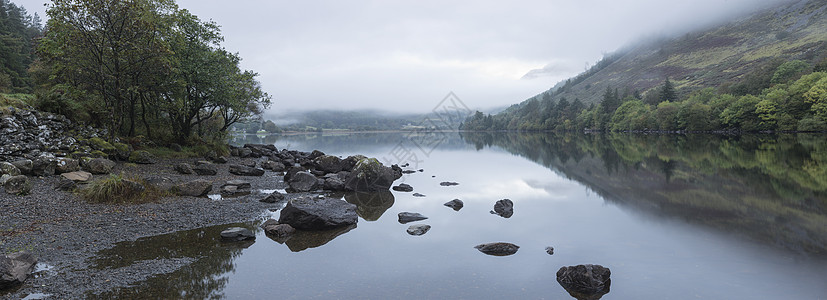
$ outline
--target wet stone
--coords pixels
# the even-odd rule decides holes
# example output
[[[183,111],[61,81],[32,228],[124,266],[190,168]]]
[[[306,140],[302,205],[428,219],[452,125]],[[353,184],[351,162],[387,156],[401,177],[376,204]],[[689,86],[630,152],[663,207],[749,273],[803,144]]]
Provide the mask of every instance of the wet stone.
[[[445,203],[444,205],[451,208],[456,211],[457,211],[461,210],[464,206],[464,204],[461,200],[457,199],[455,199]]]
[[[231,242],[241,241],[248,240],[255,240],[255,235],[249,229],[238,227],[231,227],[221,232],[222,241]]]
[[[423,235],[428,232],[431,228],[431,226],[429,225],[419,224],[417,225],[412,225],[406,230],[408,234],[415,236],[419,236]]]
[[[406,212],[402,212],[398,214],[398,219],[399,223],[404,224],[417,221],[428,219],[429,218],[419,213]]]
[[[481,252],[488,255],[497,256],[507,256],[515,254],[518,250],[519,246],[509,243],[502,242],[493,243],[481,244],[474,247]]]

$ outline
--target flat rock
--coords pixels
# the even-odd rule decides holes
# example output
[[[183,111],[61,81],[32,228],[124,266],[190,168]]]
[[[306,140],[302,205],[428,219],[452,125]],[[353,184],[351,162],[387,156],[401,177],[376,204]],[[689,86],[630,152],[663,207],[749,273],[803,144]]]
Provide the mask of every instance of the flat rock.
[[[449,182],[445,181],[447,182],[442,182],[441,181],[440,186],[456,186],[460,184],[456,182]]]
[[[403,183],[393,187],[392,189],[395,191],[404,192],[411,192],[413,191],[413,187],[407,184]]]
[[[213,184],[211,181],[198,179],[200,180],[195,180],[178,184],[173,189],[177,195],[185,196],[204,197],[212,190]]]
[[[240,227],[232,227],[227,229],[226,229],[220,233],[222,240],[228,242],[233,242],[249,240],[255,240],[255,235],[248,229]]]
[[[507,256],[515,254],[518,250],[519,246],[509,243],[502,242],[493,243],[481,244],[474,247],[481,252],[488,255],[497,256]]]
[[[195,174],[203,176],[212,176],[217,175],[218,171],[218,170],[217,166],[211,163],[201,163],[203,164],[198,164],[192,167],[192,171],[196,173]]]
[[[431,225],[418,224],[416,225],[412,225],[406,230],[408,234],[415,236],[419,236],[423,235],[428,232],[431,229]]]
[[[77,171],[75,172],[64,173],[60,175],[62,176],[60,177],[70,180],[74,182],[80,182],[82,183],[89,182],[93,177],[92,173],[87,172],[83,171]]]
[[[419,193],[415,193],[413,194],[412,195],[412,196],[417,197],[426,197],[426,195]]]
[[[428,219],[429,218],[419,213],[405,212],[400,212],[398,215],[398,219],[399,223],[404,224],[412,222],[417,221]]]
[[[464,204],[461,200],[457,199],[455,199],[448,202],[444,203],[444,205],[451,208],[456,211],[457,211],[461,210],[464,206]]]
[[[263,176],[265,172],[263,169],[260,169],[248,166],[240,165],[230,165],[229,168],[229,172],[236,175],[243,176]]]
[[[285,208],[281,210],[280,217],[278,221],[281,224],[288,224],[297,229],[304,230],[322,230],[357,224],[358,218],[356,210],[356,205],[337,199],[323,198],[325,199],[315,199],[301,198],[289,202]]]

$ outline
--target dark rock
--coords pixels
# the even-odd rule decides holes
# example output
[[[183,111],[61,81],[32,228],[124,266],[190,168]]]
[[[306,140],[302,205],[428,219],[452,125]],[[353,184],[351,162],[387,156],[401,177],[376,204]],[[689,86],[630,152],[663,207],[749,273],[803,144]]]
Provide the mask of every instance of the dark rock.
[[[398,219],[399,223],[404,224],[416,221],[428,219],[427,217],[419,213],[404,212],[400,212],[398,215]]]
[[[464,206],[464,204],[461,200],[457,199],[455,199],[445,203],[444,205],[451,208],[456,211],[457,211],[461,210]]]
[[[441,181],[440,186],[456,186],[460,184],[456,182],[455,182],[442,182]]]
[[[251,185],[250,182],[242,180],[230,180],[225,183],[225,184],[221,186],[235,186],[239,188],[240,189],[251,189]]]
[[[122,185],[122,193],[125,195],[136,195],[141,193],[145,191],[146,189],[144,185],[138,182],[126,179],[125,179],[121,181]]]
[[[84,168],[93,174],[109,174],[115,166],[116,164],[115,162],[105,158],[95,158],[86,163]]]
[[[350,156],[342,160],[342,169],[346,171],[352,171],[352,170],[360,160],[364,159],[367,157],[360,155],[353,155],[355,156]]]
[[[174,181],[171,178],[162,176],[148,176],[143,179],[148,185],[157,190],[162,191],[171,191],[175,185]]]
[[[32,185],[28,177],[24,175],[19,175],[17,176],[13,176],[7,179],[4,184],[5,191],[9,194],[18,195],[26,195],[31,191]]]
[[[212,176],[217,175],[218,171],[218,167],[215,165],[211,163],[201,163],[203,164],[198,164],[192,167],[191,166],[192,171],[198,175],[205,176]]]
[[[178,163],[173,166],[173,169],[177,172],[181,174],[193,174],[194,172],[193,168],[190,164],[186,163]],[[217,174],[217,169],[216,172]]]
[[[509,243],[499,242],[497,243],[493,243],[481,244],[474,247],[483,253],[494,256],[507,256],[515,254],[518,250],[519,246]]]
[[[0,175],[0,186],[4,185],[6,181],[12,177],[14,177],[8,174],[2,174],[4,175]]]
[[[545,249],[547,253],[547,254],[552,255],[554,254],[554,248],[550,246],[548,247],[545,248]]]
[[[417,172],[414,170],[403,170],[402,173],[405,174],[412,174]]]
[[[429,231],[431,227],[430,225],[424,225],[420,224],[418,225],[412,225],[407,229],[407,233],[414,236],[419,236],[423,235]]]
[[[201,197],[205,196],[212,190],[213,184],[211,181],[203,180],[195,180],[176,185],[172,190],[177,194],[183,196],[188,196]]]
[[[270,160],[262,163],[262,168],[276,172],[282,172],[286,170],[286,166],[281,162],[275,161]]]
[[[277,203],[283,201],[284,201],[285,197],[284,195],[277,191],[275,191],[263,199],[260,200],[260,202],[269,203]]]
[[[325,190],[336,191],[344,191],[345,189],[345,184],[344,180],[337,175],[334,174],[333,176],[328,176],[324,178],[324,183],[323,187]]]
[[[324,155],[313,159],[313,163],[317,170],[322,171],[326,173],[335,173],[339,172],[343,170],[343,165],[342,161],[339,157],[328,155]]]
[[[285,182],[289,182],[295,174],[299,172],[306,171],[306,169],[302,167],[297,167],[295,166],[288,169],[283,178],[283,179]]]
[[[357,224],[358,218],[356,212],[356,205],[351,204],[341,200],[328,198],[315,200],[313,199],[302,198],[291,201],[287,205],[281,212],[279,220],[279,224],[288,224],[295,228],[303,230],[321,230]]]
[[[297,173],[291,177],[288,183],[291,189],[298,192],[307,192],[312,191],[318,188],[319,184],[318,178],[312,174],[306,171],[302,171]]]
[[[243,176],[263,176],[265,172],[263,169],[260,169],[252,167],[240,165],[230,165],[229,168],[229,172],[236,175]]]
[[[17,167],[10,163],[6,162],[0,162],[0,175],[7,174],[11,176],[17,176],[22,174],[20,170]]]
[[[583,300],[587,299],[592,300],[600,299],[604,295],[610,292],[610,288],[611,282],[610,277],[611,273],[609,269],[599,265],[592,265],[582,265],[563,267],[557,271],[556,276],[558,283],[573,297]]]
[[[78,172],[73,172],[65,173],[61,174],[61,177],[74,182],[78,182],[85,183],[90,181],[93,177],[91,173],[83,171],[76,171]]]
[[[402,176],[401,171],[398,166],[387,167],[382,165],[376,158],[366,158],[359,161],[353,169],[345,182],[345,188],[350,191],[361,192],[371,192],[391,189],[390,188],[394,181]]]
[[[140,151],[133,151],[129,156],[128,161],[133,163],[140,164],[154,164],[155,162],[155,156],[148,152],[143,150],[138,150]]]
[[[257,162],[255,161],[244,161],[240,163],[242,164],[240,165],[252,168],[255,168],[257,164]]]
[[[33,160],[32,170],[31,171],[31,175],[36,176],[51,176],[55,174],[55,170],[57,165],[57,161],[53,158],[49,157],[40,157]]]
[[[403,183],[393,187],[392,189],[395,191],[404,192],[411,192],[413,191],[413,187],[407,184]]]
[[[238,227],[231,227],[221,232],[222,241],[231,242],[243,241],[248,240],[255,240],[255,235],[249,229]]]
[[[378,192],[350,192],[345,194],[345,200],[350,203],[357,205],[356,212],[361,218],[367,221],[377,221],[389,208],[393,206],[395,199],[393,195],[390,191],[380,191]]]
[[[281,238],[273,239],[278,242],[286,244],[289,249],[293,252],[298,252],[306,250],[306,249],[315,248],[322,246],[334,239],[352,230],[357,227],[355,223],[354,225],[343,226],[328,230],[314,231],[305,231],[301,230],[297,231],[286,239]]]
[[[25,251],[7,255],[0,256],[0,290],[17,286],[23,283],[31,274],[34,270],[38,260],[31,254]]]
[[[321,151],[317,150],[313,150],[309,155],[307,158],[311,160],[313,160],[320,157],[325,156],[325,155],[326,154]]]
[[[494,206],[494,210],[489,213],[494,214],[495,214],[505,218],[510,218],[513,214],[513,202],[509,199],[504,199],[497,201]]]
[[[211,160],[214,162],[220,164],[226,164],[229,160],[227,157],[223,156],[218,156]]]
[[[251,193],[251,189],[242,189],[237,186],[230,185],[226,185],[221,187],[220,188],[220,192],[221,196],[227,198],[231,198],[243,196],[248,195]]]
[[[169,145],[169,149],[176,152],[181,152],[183,151],[183,147],[181,145],[174,143],[173,143]]]
[[[78,160],[70,158],[59,158],[57,160],[55,172],[56,174],[60,174],[78,171],[80,170],[80,164]]]
[[[267,235],[271,237],[280,238],[284,238],[288,237],[297,231],[290,224],[279,224],[275,219],[270,219],[262,225],[262,227]]]
[[[268,219],[268,220],[261,224],[260,227],[260,228],[264,229],[269,226],[277,225],[279,224],[277,220],[273,219]]]
[[[67,191],[74,191],[77,187],[77,183],[74,181],[65,178],[61,178],[55,187],[56,190]]]
[[[241,148],[239,149],[238,150],[238,156],[242,158],[247,158],[251,156],[253,152],[251,149],[247,148]]]
[[[412,195],[412,196],[417,197],[426,197],[426,195],[419,193],[415,193],[413,194]]]
[[[424,172],[424,169],[419,169],[418,172]]]
[[[31,175],[33,166],[33,162],[32,161],[27,159],[22,159],[24,160],[17,160],[10,163],[15,166],[21,173],[23,175]]]

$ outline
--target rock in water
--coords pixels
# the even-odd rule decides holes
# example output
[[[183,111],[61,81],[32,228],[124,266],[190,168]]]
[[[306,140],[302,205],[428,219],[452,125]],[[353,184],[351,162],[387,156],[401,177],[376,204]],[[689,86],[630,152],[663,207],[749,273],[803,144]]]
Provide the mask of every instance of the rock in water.
[[[270,219],[260,226],[265,232],[269,236],[280,238],[285,238],[291,235],[297,230],[288,224],[279,224],[275,219]]]
[[[502,217],[506,218],[510,218],[513,214],[513,202],[509,199],[504,199],[497,201],[494,206],[494,210],[490,212],[492,213],[490,214],[496,214]]]
[[[275,191],[269,195],[265,198],[260,200],[260,202],[267,203],[276,203],[282,201],[284,201],[285,197],[284,195],[277,191]]]
[[[599,299],[610,291],[610,286],[611,282],[610,277],[611,273],[609,269],[599,265],[589,265],[582,265],[563,267],[557,271],[556,276],[558,283],[573,297],[580,299],[585,299],[594,300]]]
[[[519,246],[510,243],[499,242],[495,243],[480,244],[474,247],[483,253],[494,256],[507,256],[515,254],[518,250]]]
[[[86,163],[85,168],[88,171],[93,174],[109,174],[115,166],[116,164],[115,162],[108,159],[102,158],[93,159]]]
[[[31,191],[32,185],[30,181],[27,176],[21,175],[13,176],[7,179],[4,184],[4,188],[8,194],[19,195],[26,195]]]
[[[545,249],[547,253],[547,254],[552,255],[554,254],[554,248],[550,246],[548,247],[545,248]]]
[[[455,182],[442,182],[441,181],[440,186],[456,186],[460,184],[456,182]]]
[[[407,229],[407,233],[414,236],[419,236],[423,235],[429,231],[431,227],[430,225],[423,225],[419,224],[421,225],[412,225]]]
[[[455,199],[443,204],[446,206],[451,208],[456,211],[458,211],[464,207],[464,203],[460,200],[459,199]]]
[[[281,224],[288,224],[297,229],[304,230],[322,230],[335,228],[350,225],[354,225],[358,222],[358,217],[356,213],[356,205],[346,202],[342,200],[326,198],[317,200],[311,199],[304,198],[290,201],[285,208],[281,210],[280,217],[278,221]]]
[[[0,290],[16,286],[22,284],[30,275],[34,269],[37,262],[37,260],[34,256],[27,252],[19,252],[6,256],[0,256]]]
[[[429,218],[419,213],[403,212],[402,212],[398,214],[398,219],[399,223],[404,224],[416,221],[428,219]]]
[[[405,192],[411,192],[413,191],[413,187],[407,184],[403,183],[402,183],[397,186],[395,186],[392,188],[394,191]]]
[[[308,192],[317,189],[319,185],[319,181],[316,176],[306,171],[300,171],[291,177],[289,181],[289,186],[294,190],[300,192]]]
[[[399,179],[402,175],[401,170],[398,166],[387,167],[383,165],[375,158],[363,158],[356,163],[348,177],[345,181],[345,188],[350,191],[361,192],[370,192],[388,190],[395,180]]]
[[[229,172],[236,175],[243,176],[263,176],[265,172],[263,169],[258,169],[253,167],[238,165],[230,165],[229,168]]]
[[[426,197],[426,195],[419,193],[415,193],[413,194],[412,195],[412,196],[417,197]]]
[[[248,240],[255,240],[255,235],[249,229],[238,227],[231,227],[221,232],[221,236],[223,241],[232,242]]]

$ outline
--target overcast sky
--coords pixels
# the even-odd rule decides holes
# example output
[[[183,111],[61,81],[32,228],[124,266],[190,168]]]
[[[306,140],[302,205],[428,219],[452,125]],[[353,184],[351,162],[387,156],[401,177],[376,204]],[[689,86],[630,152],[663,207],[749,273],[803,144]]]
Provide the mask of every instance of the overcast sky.
[[[313,109],[375,109],[400,112],[428,112],[452,91],[471,108],[487,108],[517,103],[583,71],[586,65],[594,63],[604,55],[642,37],[682,33],[695,27],[730,19],[779,0],[606,0],[416,1],[388,1],[178,0],[178,4],[203,19],[212,19],[222,26],[226,49],[241,54],[243,67],[258,72],[264,89],[275,98],[272,110]],[[11,0],[33,12],[44,15],[43,0]],[[522,77],[530,71],[544,68],[544,75],[528,79]]]

